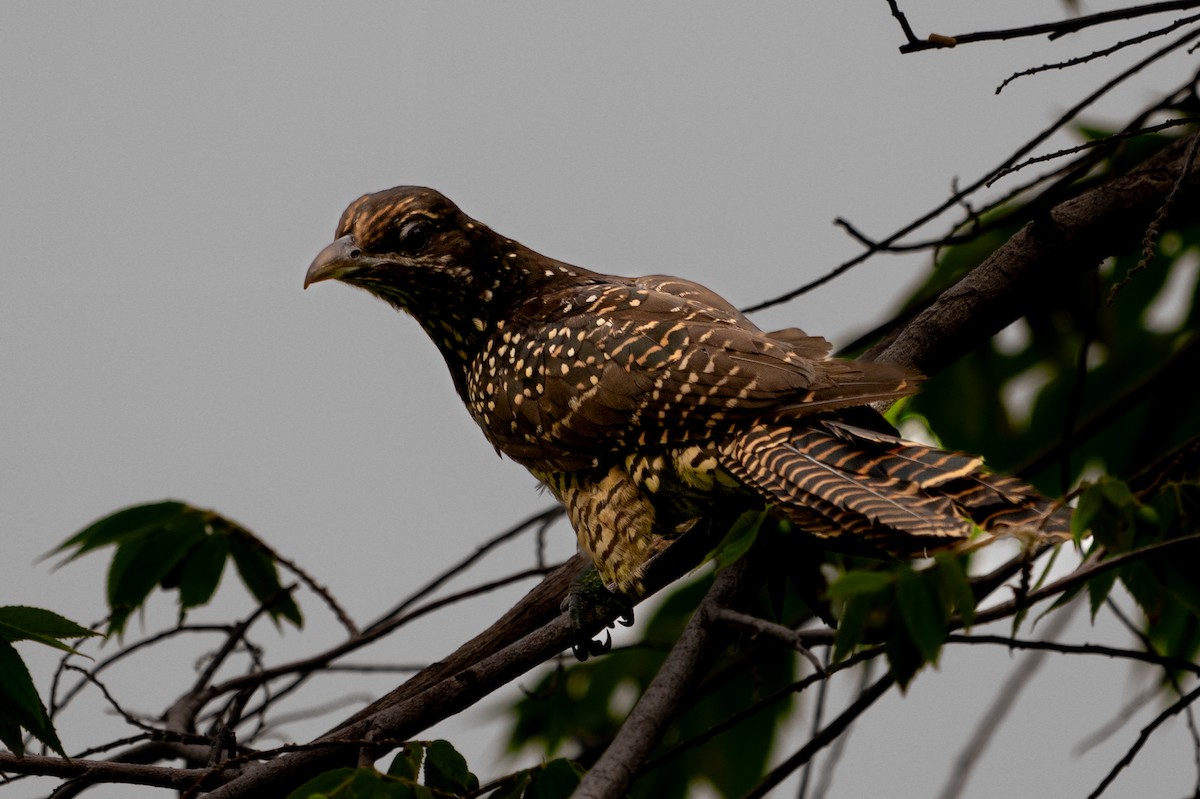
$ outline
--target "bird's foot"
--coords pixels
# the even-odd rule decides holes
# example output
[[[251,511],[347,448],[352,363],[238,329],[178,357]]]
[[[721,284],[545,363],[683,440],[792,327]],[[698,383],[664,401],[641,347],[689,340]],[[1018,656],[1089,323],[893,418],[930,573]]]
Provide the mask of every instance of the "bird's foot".
[[[609,590],[604,584],[594,568],[589,568],[574,581],[568,595],[563,604],[563,610],[569,613],[573,636],[572,652],[580,662],[610,652],[612,643],[610,629],[617,623],[627,627],[634,625],[633,603],[628,599]],[[605,625],[603,640],[597,640],[588,631],[594,629],[598,622]]]

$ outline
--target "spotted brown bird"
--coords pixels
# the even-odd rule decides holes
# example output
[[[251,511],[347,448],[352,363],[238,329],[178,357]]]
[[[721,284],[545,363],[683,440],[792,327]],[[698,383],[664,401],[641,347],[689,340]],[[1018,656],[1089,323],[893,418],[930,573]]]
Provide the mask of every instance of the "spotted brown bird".
[[[828,342],[793,328],[765,333],[726,300],[694,282],[661,275],[631,278],[602,274],[543,256],[471,219],[442,194],[424,187],[399,187],[359,197],[343,213],[333,242],[318,255],[307,272],[305,286],[332,278],[366,290],[415,318],[439,349],[470,415],[497,450],[527,468],[564,506],[580,543],[605,581],[622,595],[637,596],[646,562],[673,538],[729,508],[767,509],[810,535],[901,554],[964,541],[977,529],[1040,528],[1049,534],[1066,530],[1065,515],[1023,482],[985,471],[980,458],[931,448],[895,437],[866,405],[913,393],[916,376],[894,365],[830,358]]]

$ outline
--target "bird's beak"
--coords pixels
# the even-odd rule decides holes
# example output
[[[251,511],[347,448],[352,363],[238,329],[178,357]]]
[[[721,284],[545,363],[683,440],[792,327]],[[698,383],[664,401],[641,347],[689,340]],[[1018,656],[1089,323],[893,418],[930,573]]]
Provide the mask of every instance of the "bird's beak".
[[[362,252],[350,234],[337,239],[322,250],[316,257],[309,267],[304,280],[304,289],[314,283],[326,280],[342,278],[363,265]]]

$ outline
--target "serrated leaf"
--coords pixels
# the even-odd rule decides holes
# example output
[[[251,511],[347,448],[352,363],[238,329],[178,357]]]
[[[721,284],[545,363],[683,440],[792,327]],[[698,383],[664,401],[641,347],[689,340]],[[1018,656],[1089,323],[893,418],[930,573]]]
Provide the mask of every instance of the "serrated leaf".
[[[229,543],[228,536],[224,534],[208,534],[187,555],[182,563],[179,585],[179,600],[181,609],[185,610],[203,605],[210,601],[218,586],[229,554]]]
[[[1087,581],[1087,586],[1091,616],[1092,621],[1094,622],[1098,612],[1102,608],[1114,585],[1118,575],[1118,569],[1110,569],[1099,574]]]
[[[154,530],[148,534],[119,544],[109,568],[107,589],[109,605],[113,612],[108,632],[120,633],[130,612],[142,605],[151,592],[195,545],[205,537],[203,520],[196,514],[183,514],[176,517],[168,526]]]
[[[968,577],[959,559],[951,554],[939,553],[934,556],[937,567],[937,575],[943,590],[961,619],[964,627],[970,627],[975,618],[976,600]]]
[[[935,662],[946,635],[946,627],[944,615],[935,594],[923,576],[908,568],[899,571],[896,595],[904,625],[922,658],[928,662]]]
[[[57,554],[73,547],[78,548],[64,563],[70,562],[87,552],[102,546],[135,539],[165,525],[187,509],[186,504],[174,500],[135,506],[123,509],[98,520],[69,538],[47,555]]]
[[[8,641],[0,641],[0,725],[5,745],[15,754],[21,756],[24,752],[21,735],[11,736],[12,726],[22,727],[37,739],[62,756],[66,756],[46,710],[35,688],[28,670],[13,646]]]
[[[62,616],[45,609],[21,606],[0,607],[0,640],[12,642],[23,640],[30,640],[68,652],[79,654],[71,647],[63,643],[58,639],[71,639],[98,636],[98,632],[91,631]]]
[[[302,617],[298,607],[291,597],[282,595],[283,588],[274,562],[248,534],[241,532],[236,532],[229,535],[230,552],[242,581],[253,596],[261,603],[272,602],[268,611],[274,620],[283,617],[292,622],[297,628],[302,627]]]
[[[479,787],[478,779],[469,770],[465,759],[447,740],[439,739],[428,744],[425,766],[425,784],[431,789],[448,791],[452,793],[474,790]]]
[[[539,770],[533,773],[530,783],[524,794],[524,799],[567,799],[578,785],[584,772],[578,765],[564,758],[558,758],[547,763]]]
[[[837,626],[833,656],[833,662],[839,662],[851,653],[863,640],[868,616],[873,604],[872,597],[865,595],[855,595],[846,600]]]
[[[1071,532],[1077,543],[1090,533],[1093,520],[1103,505],[1103,496],[1101,491],[1096,488],[1095,483],[1085,487],[1080,494],[1071,518]]]
[[[829,586],[828,597],[832,600],[845,599],[856,596],[876,594],[889,588],[893,584],[895,577],[891,572],[883,571],[849,570],[842,575]]]

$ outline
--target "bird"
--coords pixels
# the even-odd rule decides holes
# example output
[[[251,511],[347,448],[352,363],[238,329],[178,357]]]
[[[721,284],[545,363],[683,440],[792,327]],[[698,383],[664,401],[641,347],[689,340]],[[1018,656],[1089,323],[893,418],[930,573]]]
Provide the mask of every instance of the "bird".
[[[664,275],[624,277],[596,272],[542,255],[474,220],[440,192],[426,187],[401,186],[363,195],[345,208],[331,242],[308,267],[303,287],[331,279],[360,288],[413,317],[439,350],[466,410],[498,453],[523,466],[562,504],[583,550],[608,588],[624,598],[641,595],[646,565],[681,535],[734,509],[756,510],[785,521],[801,533],[835,548],[905,557],[962,544],[981,531],[995,535],[1031,530],[1043,536],[1066,535],[1070,516],[1020,479],[987,470],[980,457],[903,440],[874,407],[915,393],[922,377],[897,365],[832,357],[829,341],[793,328],[765,332],[720,295],[690,280]]]

